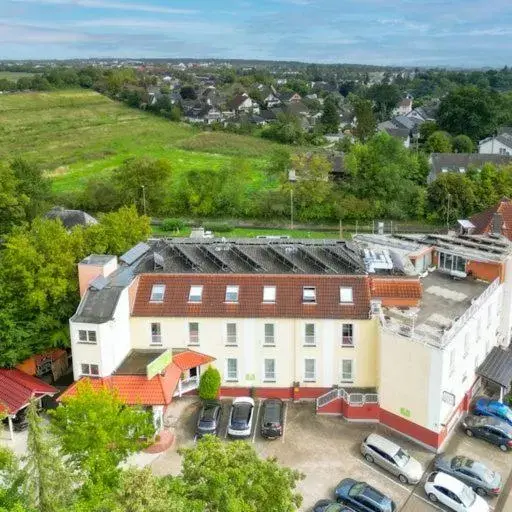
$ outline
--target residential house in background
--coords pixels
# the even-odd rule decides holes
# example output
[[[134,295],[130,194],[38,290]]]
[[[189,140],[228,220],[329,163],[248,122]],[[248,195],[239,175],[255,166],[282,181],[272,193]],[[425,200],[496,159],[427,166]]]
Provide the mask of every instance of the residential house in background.
[[[278,96],[281,102],[285,104],[288,104],[300,102],[302,98],[298,93],[292,92],[286,92],[282,93],[279,93]]]
[[[406,116],[412,112],[412,108],[413,100],[411,97],[406,97],[399,102],[398,106],[394,109],[393,113],[396,117],[398,115],[401,116]]]
[[[479,154],[512,155],[512,127],[502,127],[495,136],[491,136],[479,141],[478,150]]]
[[[427,178],[428,183],[433,182],[440,173],[451,172],[466,173],[470,168],[479,169],[488,162],[497,166],[502,166],[512,163],[512,156],[506,155],[468,153],[431,153],[430,160],[431,169]]]
[[[486,234],[503,236],[512,241],[512,200],[504,196],[497,204],[480,213],[476,214],[469,219],[473,226],[472,233],[477,234]]]
[[[53,220],[57,219],[61,221],[64,227],[69,230],[77,226],[90,226],[98,223],[97,219],[96,219],[86,212],[81,210],[76,210],[66,209],[60,206],[55,206],[44,215],[45,218]]]
[[[230,106],[235,113],[235,114],[246,113],[253,113],[258,114],[260,110],[258,103],[253,100],[245,93],[235,96],[230,103]]]

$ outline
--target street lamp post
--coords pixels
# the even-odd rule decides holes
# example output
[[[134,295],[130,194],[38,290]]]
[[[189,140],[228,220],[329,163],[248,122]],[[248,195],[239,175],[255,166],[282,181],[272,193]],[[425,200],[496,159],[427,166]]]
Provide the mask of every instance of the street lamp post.
[[[292,169],[288,171],[288,179],[290,183],[290,229],[293,230],[294,228],[294,220],[293,216],[294,212],[293,193],[293,188],[294,184],[297,180],[295,171],[296,170]]]
[[[143,208],[144,215],[146,215],[146,207],[145,190],[145,185],[143,185],[141,186],[142,190]]]

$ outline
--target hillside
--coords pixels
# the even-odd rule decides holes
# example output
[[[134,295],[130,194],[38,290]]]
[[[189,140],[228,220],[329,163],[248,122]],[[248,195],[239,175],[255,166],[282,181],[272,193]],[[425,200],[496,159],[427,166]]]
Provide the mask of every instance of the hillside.
[[[169,159],[175,171],[197,168],[217,168],[237,156],[249,159],[251,167],[256,171],[262,168],[270,151],[277,146],[265,140],[224,133],[206,133],[185,124],[174,123],[145,112],[127,107],[95,92],[84,90],[67,90],[63,91],[0,95],[0,160],[11,159],[16,156],[21,156],[41,164],[53,178],[55,191],[79,190],[90,176],[107,173],[127,158],[133,156],[151,156]]]

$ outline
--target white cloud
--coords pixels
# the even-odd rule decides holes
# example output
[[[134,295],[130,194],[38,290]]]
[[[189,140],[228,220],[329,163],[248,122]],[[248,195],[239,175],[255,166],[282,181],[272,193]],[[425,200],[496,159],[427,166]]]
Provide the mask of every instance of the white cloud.
[[[425,23],[419,23],[414,21],[410,21],[403,18],[390,18],[388,19],[381,19],[377,20],[379,24],[384,25],[389,25],[400,28],[404,28],[408,30],[411,30],[423,32],[427,31],[429,29],[429,25]]]
[[[52,5],[67,5],[77,7],[82,7],[96,9],[106,9],[130,11],[139,11],[151,13],[178,14],[192,14],[198,11],[187,9],[179,9],[155,5],[140,3],[132,3],[119,1],[87,0],[10,0],[11,2],[20,3],[34,3]]]

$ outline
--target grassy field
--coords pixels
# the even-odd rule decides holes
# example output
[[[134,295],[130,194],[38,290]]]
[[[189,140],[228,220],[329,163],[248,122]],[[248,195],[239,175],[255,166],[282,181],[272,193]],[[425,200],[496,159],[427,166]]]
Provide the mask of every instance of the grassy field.
[[[206,133],[183,123],[173,123],[145,112],[127,107],[93,91],[81,90],[67,90],[63,91],[0,95],[0,159],[7,160],[17,156],[22,156],[42,165],[53,180],[55,191],[79,190],[91,176],[105,175],[128,158],[134,156],[149,156],[169,159],[176,172],[194,168],[213,169],[228,163],[235,157],[245,156],[257,173],[265,164],[269,153],[275,145],[265,140],[223,133]]]
[[[34,76],[34,73],[24,72],[16,72],[4,71],[0,71],[0,79],[7,79],[15,82],[19,79],[25,77],[30,77]]]

